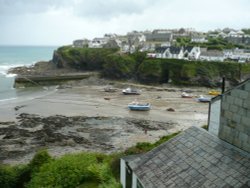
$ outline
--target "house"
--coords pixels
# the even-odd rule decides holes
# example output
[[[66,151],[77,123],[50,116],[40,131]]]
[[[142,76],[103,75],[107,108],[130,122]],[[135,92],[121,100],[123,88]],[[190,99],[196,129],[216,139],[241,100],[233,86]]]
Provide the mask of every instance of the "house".
[[[73,47],[83,48],[84,47],[88,47],[89,40],[87,39],[77,39],[79,40],[74,40],[73,43]]]
[[[194,46],[194,48],[193,46],[191,50],[188,54],[188,59],[192,60],[196,60],[199,59],[201,52],[201,51],[200,47]],[[185,47],[184,49],[184,55],[185,53]]]
[[[209,124],[208,131],[197,127],[191,127],[173,138],[150,151],[144,154],[125,157],[121,159],[120,166],[120,180],[123,188],[158,188],[173,187],[177,188],[188,187],[216,187],[234,187],[245,188],[250,187],[250,108],[250,78],[237,86],[212,99],[209,110]]]
[[[146,38],[147,43],[148,41],[153,42],[171,42],[172,40],[172,36],[173,38],[172,32],[168,30],[155,30],[151,33],[152,32],[148,32],[144,33],[144,34]]]
[[[120,166],[120,180],[123,188],[163,188],[172,187],[177,188],[192,187],[196,188],[205,187],[242,187],[250,185],[250,154],[241,150],[234,146],[229,144],[205,130],[197,127],[191,127],[175,137],[150,151],[142,155],[128,156],[121,159]]]
[[[198,35],[193,35],[191,38],[191,42],[196,43],[206,43],[209,41],[204,37],[206,36]]]
[[[201,51],[199,59],[205,61],[216,61],[223,62],[225,58],[223,52],[218,50],[211,50],[201,49]]]
[[[223,52],[225,59],[228,59],[240,62],[240,61],[244,60],[242,61],[249,61],[250,59],[250,50],[246,49],[240,49],[236,48],[234,49],[229,49],[223,50]]]
[[[103,45],[107,43],[108,42],[108,38],[104,38],[106,37],[102,38],[95,38],[90,42],[89,43],[89,48],[103,48]]]
[[[248,79],[237,86],[235,88],[231,89],[211,100],[209,111],[209,120],[208,118],[209,131],[229,143],[238,147],[245,151],[250,152],[250,79]]]
[[[157,47],[155,50],[157,59],[158,58],[168,58],[179,59],[183,59],[184,56],[183,52],[183,48],[179,47],[176,47],[172,46],[170,47]]]

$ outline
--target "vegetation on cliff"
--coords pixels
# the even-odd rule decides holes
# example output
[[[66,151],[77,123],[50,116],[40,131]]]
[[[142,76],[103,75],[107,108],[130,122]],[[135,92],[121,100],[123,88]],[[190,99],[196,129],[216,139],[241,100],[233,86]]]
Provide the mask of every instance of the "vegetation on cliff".
[[[69,66],[82,71],[97,70],[101,72],[104,77],[115,79],[133,79],[140,82],[149,83],[166,83],[172,81],[172,83],[182,85],[196,85],[213,87],[214,86],[219,86],[221,81],[221,77],[225,76],[227,80],[237,83],[242,78],[247,77],[250,73],[250,64],[241,64],[230,62],[214,62],[194,61],[190,61],[174,59],[152,59],[146,58],[146,53],[138,52],[131,54],[120,54],[117,49],[100,49],[82,48],[62,47],[57,50],[56,55],[53,60],[54,63],[64,66]]]

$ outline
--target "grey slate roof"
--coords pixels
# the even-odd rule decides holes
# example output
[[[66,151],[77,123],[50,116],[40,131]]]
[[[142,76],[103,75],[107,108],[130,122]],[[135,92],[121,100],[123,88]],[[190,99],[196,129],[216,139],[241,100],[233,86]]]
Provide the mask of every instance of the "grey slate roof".
[[[211,187],[248,187],[250,180],[250,154],[231,145],[219,139],[203,129],[195,127],[191,127],[174,138],[147,153],[136,158],[129,162],[129,165],[135,173],[144,187],[145,188],[158,188],[173,187],[177,188],[194,187],[196,188],[205,187],[213,188]]]

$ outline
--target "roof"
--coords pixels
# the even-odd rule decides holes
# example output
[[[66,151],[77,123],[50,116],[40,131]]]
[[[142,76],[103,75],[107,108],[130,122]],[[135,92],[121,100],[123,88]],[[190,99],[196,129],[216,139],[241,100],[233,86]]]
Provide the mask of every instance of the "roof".
[[[192,127],[165,143],[145,154],[140,156],[129,162],[129,165],[135,173],[144,187],[145,188],[149,188],[182,187],[231,187],[229,186],[237,187],[241,187],[248,184],[250,181],[250,154],[231,145],[225,142],[203,129],[196,127]]]
[[[222,51],[216,50],[208,50],[206,51],[201,51],[200,57],[201,56],[208,56],[219,57],[223,57],[223,55],[224,55]]]
[[[194,47],[192,46],[186,46],[188,47],[184,47],[183,51],[186,52],[186,51],[190,53]]]
[[[170,53],[173,54],[179,54],[182,48],[178,47],[171,46],[170,49]]]
[[[158,47],[154,50],[158,53],[164,53],[166,50],[167,49],[170,47]]]

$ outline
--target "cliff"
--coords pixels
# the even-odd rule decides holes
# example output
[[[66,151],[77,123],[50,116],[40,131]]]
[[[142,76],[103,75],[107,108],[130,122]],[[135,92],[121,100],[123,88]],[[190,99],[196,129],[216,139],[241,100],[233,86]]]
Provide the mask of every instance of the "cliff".
[[[131,79],[145,83],[166,83],[171,82],[178,85],[194,85],[211,87],[220,85],[221,79],[224,75],[233,85],[238,83],[241,80],[248,78],[250,74],[250,64],[241,64],[229,62],[212,62],[190,61],[174,59],[152,59],[146,58],[146,53],[137,52],[133,54],[121,54],[115,49],[101,49],[79,48],[73,48],[68,46],[64,46],[55,51],[54,56],[52,61],[59,67],[65,67],[67,66],[80,71],[91,71],[95,70],[100,71],[103,77],[114,79]]]

